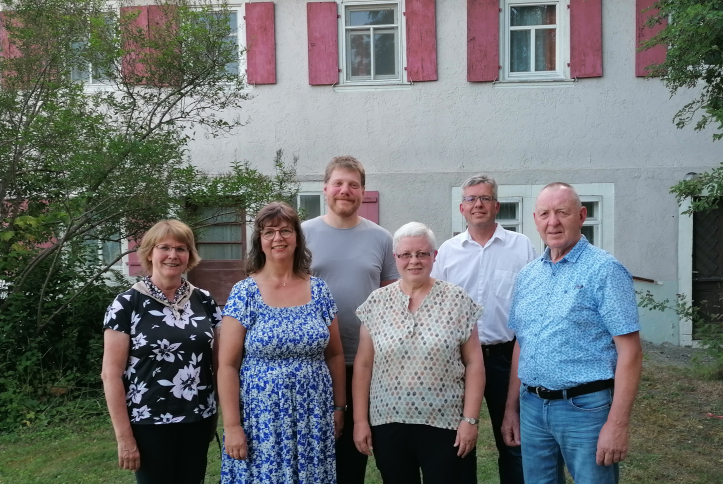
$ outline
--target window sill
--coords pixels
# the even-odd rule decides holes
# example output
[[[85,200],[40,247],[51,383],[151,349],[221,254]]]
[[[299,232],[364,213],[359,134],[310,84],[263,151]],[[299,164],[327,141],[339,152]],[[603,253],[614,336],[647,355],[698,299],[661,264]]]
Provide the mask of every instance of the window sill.
[[[356,84],[334,85],[334,92],[362,92],[385,91],[404,90],[408,90],[412,88],[412,83],[398,83],[394,84]]]
[[[573,87],[577,81],[573,79],[521,79],[519,80],[511,80],[497,81],[492,84],[496,88],[562,88]]]

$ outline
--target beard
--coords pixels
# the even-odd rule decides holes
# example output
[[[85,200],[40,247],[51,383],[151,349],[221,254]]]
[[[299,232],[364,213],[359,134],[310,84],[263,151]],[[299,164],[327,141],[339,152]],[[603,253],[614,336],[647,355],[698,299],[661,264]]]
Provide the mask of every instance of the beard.
[[[355,214],[358,210],[361,205],[362,201],[361,197],[357,198],[339,197],[332,197],[328,204],[330,210],[340,217],[349,217]],[[343,205],[339,203],[339,200],[348,200],[354,203],[350,205],[346,204]]]

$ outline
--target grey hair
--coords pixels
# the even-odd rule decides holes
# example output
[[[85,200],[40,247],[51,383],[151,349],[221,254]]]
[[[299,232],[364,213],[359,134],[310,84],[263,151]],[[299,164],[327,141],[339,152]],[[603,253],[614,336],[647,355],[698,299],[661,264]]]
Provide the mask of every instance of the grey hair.
[[[433,250],[437,250],[436,239],[433,231],[423,224],[418,222],[409,222],[401,227],[394,233],[393,240],[393,250],[395,253],[400,240],[405,237],[426,237],[426,238]]]
[[[491,186],[493,191],[493,197],[497,200],[498,190],[498,186],[496,181],[493,177],[482,174],[478,174],[469,178],[463,183],[462,188],[463,193],[468,187],[475,186],[481,184],[486,184]]]
[[[566,189],[570,190],[573,196],[574,201],[577,209],[582,207],[582,203],[580,199],[579,195],[576,190],[573,186],[567,183],[563,182],[553,182],[546,185],[540,192],[540,195],[544,191],[548,189]]]

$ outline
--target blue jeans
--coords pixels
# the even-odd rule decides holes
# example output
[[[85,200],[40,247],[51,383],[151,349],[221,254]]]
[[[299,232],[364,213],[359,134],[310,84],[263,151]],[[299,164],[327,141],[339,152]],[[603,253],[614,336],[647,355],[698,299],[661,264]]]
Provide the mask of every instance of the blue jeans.
[[[523,383],[520,393],[520,423],[524,477],[527,484],[565,484],[564,467],[565,463],[576,484],[617,484],[619,480],[619,465],[601,466],[596,463],[597,443],[600,431],[607,419],[612,400],[612,389],[607,389],[585,395],[555,400],[547,400],[527,391],[527,387]]]

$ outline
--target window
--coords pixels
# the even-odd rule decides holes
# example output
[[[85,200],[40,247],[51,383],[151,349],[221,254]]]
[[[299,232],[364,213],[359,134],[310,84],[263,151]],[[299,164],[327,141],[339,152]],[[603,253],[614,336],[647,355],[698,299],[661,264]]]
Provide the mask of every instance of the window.
[[[102,84],[108,80],[113,67],[110,61],[105,62],[94,59],[95,60],[74,65],[71,70],[71,80],[88,84]],[[92,34],[102,37],[114,36],[116,27],[116,16],[110,13],[102,15],[102,18],[97,17],[90,20]],[[82,40],[71,43],[72,50],[81,55],[88,49],[89,40]],[[102,53],[95,53],[97,57],[102,56]]]
[[[589,197],[581,196],[582,205],[587,208],[587,218],[582,228],[582,233],[592,245],[599,245],[601,238],[601,228],[600,197]]]
[[[245,254],[244,247],[245,241],[242,220],[234,210],[227,210],[215,208],[200,209],[200,213],[203,223],[209,225],[201,230],[196,243],[199,254],[203,260],[241,260]]]
[[[506,80],[564,79],[569,76],[567,66],[569,54],[569,45],[566,28],[568,15],[565,1],[534,2],[519,0],[502,0],[503,15],[501,15],[501,25],[503,34],[500,44],[500,53],[503,60],[503,75]]]
[[[400,14],[401,8],[400,2],[386,3],[352,2],[343,4],[342,50],[343,82],[368,84],[381,83],[403,83],[402,72],[402,51]]]
[[[309,220],[324,214],[326,213],[326,205],[323,197],[323,193],[319,192],[305,192],[297,194],[297,209],[301,216],[305,220]]]
[[[243,23],[239,21],[243,20],[243,15],[239,7],[235,8],[231,7],[225,12],[213,12],[214,20],[218,21],[222,19],[224,14],[228,16],[229,28],[229,32],[225,40],[226,45],[233,48],[237,55],[237,61],[226,64],[225,69],[227,73],[234,75],[238,75],[245,72],[245,64],[243,65],[240,63],[243,41],[240,37],[243,32]],[[204,21],[211,23],[206,15]]]
[[[499,198],[500,210],[495,220],[504,228],[511,231],[518,232],[522,232],[521,209],[522,201],[521,197]]]

